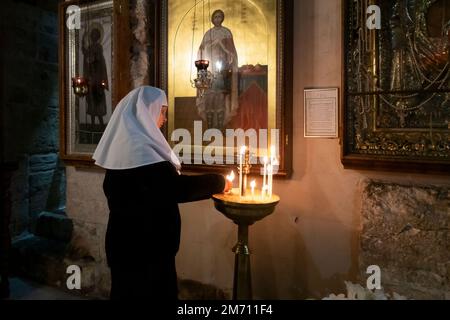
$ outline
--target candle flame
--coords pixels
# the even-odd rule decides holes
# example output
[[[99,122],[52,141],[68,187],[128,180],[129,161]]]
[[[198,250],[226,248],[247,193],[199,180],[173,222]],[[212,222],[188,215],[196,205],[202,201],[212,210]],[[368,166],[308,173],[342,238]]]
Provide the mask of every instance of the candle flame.
[[[228,176],[226,177],[228,181],[233,182],[235,178],[235,175],[233,170],[230,175],[226,175]]]
[[[247,147],[246,146],[242,146],[240,150],[240,154],[245,154]]]
[[[254,179],[253,181],[251,181],[250,185],[253,190],[256,186],[256,183]]]
[[[263,158],[264,164],[267,164],[268,162],[268,157],[266,156]]]

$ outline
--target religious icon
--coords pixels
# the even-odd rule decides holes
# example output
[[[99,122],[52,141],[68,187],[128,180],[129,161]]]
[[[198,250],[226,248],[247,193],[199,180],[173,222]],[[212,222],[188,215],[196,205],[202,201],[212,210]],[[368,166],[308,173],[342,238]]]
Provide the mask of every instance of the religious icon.
[[[227,129],[259,130],[264,129],[269,130],[277,127],[276,120],[277,90],[275,86],[277,79],[277,1],[248,1],[233,2],[222,0],[206,0],[204,1],[168,1],[168,65],[169,133],[177,129],[186,129],[193,134],[194,122],[201,122],[204,129],[216,129],[224,133]],[[208,61],[208,70],[212,76],[211,85],[206,90],[192,87],[193,78],[197,73],[195,66],[195,61]]]
[[[116,103],[129,92],[129,43],[130,35],[126,32],[118,32],[118,28],[128,24],[129,20],[128,14],[119,8],[128,8],[128,0],[89,0],[80,2],[75,0],[61,2],[59,9],[60,21],[67,21],[70,17],[70,6],[79,7],[80,23],[78,28],[68,28],[65,23],[60,24],[60,71],[61,75],[60,106],[62,136],[61,143],[61,155],[63,159],[88,164],[92,163],[91,156],[100,140],[114,110]]]
[[[208,60],[213,77],[212,86],[202,95],[197,95],[197,107],[199,114],[207,123],[207,128],[216,128],[220,129],[227,125],[232,117],[236,115],[238,107],[238,57],[233,38],[232,32],[221,24],[225,21],[225,15],[223,11],[219,9],[213,12],[211,20],[214,26],[205,33],[198,52],[198,60]]]
[[[168,103],[168,121],[164,131],[167,139],[186,166],[191,170],[201,170],[202,165],[226,167],[237,156],[239,146],[245,143],[253,145],[252,162],[257,162],[258,157],[266,153],[269,144],[277,144],[281,158],[278,173],[290,174],[290,147],[292,95],[289,89],[292,85],[291,30],[293,0],[246,0],[238,1],[216,0],[162,0],[157,2],[164,14],[159,22],[160,38],[156,32],[159,62],[155,79],[167,93]],[[252,170],[256,172],[260,169],[256,164]]]
[[[81,149],[89,149],[95,146],[100,139],[113,110],[112,103],[112,92],[110,89],[113,55],[112,30],[112,14],[113,8],[109,2],[100,2],[95,4],[87,4],[81,8],[81,29],[69,32],[69,37],[72,37],[74,45],[71,53],[75,62],[74,67],[75,76],[80,75],[86,80],[88,89],[86,95],[73,97],[73,103],[76,105],[73,111],[75,114],[74,120],[75,132],[73,143]]]
[[[101,133],[105,128],[103,117],[107,114],[107,105],[105,91],[109,89],[109,83],[106,64],[104,54],[104,50],[102,45],[103,37],[103,29],[101,25],[96,24],[84,33],[82,42],[83,64],[83,73],[89,82],[89,89],[86,98],[87,107],[86,112],[91,117],[90,128],[90,132],[100,131]],[[96,119],[98,117],[99,125],[98,129],[96,126]]]
[[[447,169],[450,162],[450,72],[449,64],[450,50],[450,0],[397,0],[389,2],[378,2],[385,17],[380,30],[367,30],[365,24],[357,17],[359,12],[365,11],[364,2],[347,1],[346,8],[345,65],[346,71],[344,88],[345,110],[343,162],[352,165],[363,165],[365,161],[375,168],[374,161],[379,161],[388,166],[402,163],[399,167],[403,170],[408,167],[426,169],[425,163],[439,171]]]

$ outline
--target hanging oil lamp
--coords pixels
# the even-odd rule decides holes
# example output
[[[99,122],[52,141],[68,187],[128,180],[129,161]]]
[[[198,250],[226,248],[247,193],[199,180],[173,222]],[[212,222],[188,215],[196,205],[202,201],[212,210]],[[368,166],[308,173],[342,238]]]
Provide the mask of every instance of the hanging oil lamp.
[[[196,66],[198,71],[205,70],[207,70],[209,66],[209,60],[198,60],[195,62],[195,66]]]
[[[203,58],[203,54],[202,54],[196,62],[195,60],[195,66],[197,70],[197,75],[195,79],[192,79],[192,72],[190,76],[190,80],[192,87],[197,89],[197,95],[202,98],[204,95],[206,90],[211,89],[214,78],[213,74],[207,70],[210,64],[209,60]],[[193,34],[192,35],[193,39],[194,39],[196,27],[196,19],[195,19],[197,12],[197,6],[198,2],[195,0],[194,7],[194,24],[192,30]],[[194,41],[192,41],[191,54],[191,58],[194,53]],[[203,15],[205,12],[205,1],[203,1]],[[206,18],[203,16],[203,25]],[[203,26],[203,35],[204,33],[204,24]]]
[[[208,70],[209,65],[209,61],[207,60],[202,60],[204,59],[195,61],[195,65],[197,69],[197,78],[193,80],[193,87],[197,88],[199,92],[200,97],[203,97],[205,91],[211,87],[213,76]]]
[[[72,87],[75,95],[81,97],[85,96],[88,94],[89,90],[88,79],[85,78],[80,76],[77,76],[72,78]]]

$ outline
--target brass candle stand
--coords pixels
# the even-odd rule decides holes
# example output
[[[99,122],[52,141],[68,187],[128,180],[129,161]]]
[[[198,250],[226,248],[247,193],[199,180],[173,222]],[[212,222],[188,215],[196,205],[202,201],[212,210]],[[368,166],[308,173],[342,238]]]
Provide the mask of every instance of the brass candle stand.
[[[248,176],[250,173],[251,166],[250,159],[250,151],[247,147],[245,154],[244,155],[244,161],[242,167],[242,179],[240,188],[242,197],[245,197],[246,195],[248,183]],[[240,171],[240,167],[238,167],[238,171]]]
[[[232,250],[235,254],[234,280],[233,283],[233,300],[252,300],[251,270],[250,263],[250,251],[248,245],[249,226],[269,215],[272,214],[276,206],[280,200],[279,196],[274,195],[270,198],[267,196],[263,197],[260,193],[251,196],[247,196],[247,177],[250,172],[251,164],[250,166],[249,155],[247,152],[245,159],[245,163],[243,166],[243,175],[242,188],[234,189],[229,194],[217,194],[212,197],[214,202],[215,208],[238,225],[238,238],[237,243]],[[242,190],[241,195],[238,190]]]

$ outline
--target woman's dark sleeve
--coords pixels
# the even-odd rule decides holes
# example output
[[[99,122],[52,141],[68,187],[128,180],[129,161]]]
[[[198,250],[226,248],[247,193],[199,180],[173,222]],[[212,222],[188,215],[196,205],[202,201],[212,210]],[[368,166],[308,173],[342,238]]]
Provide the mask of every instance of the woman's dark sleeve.
[[[190,202],[208,199],[215,194],[222,193],[224,189],[225,185],[225,180],[223,176],[215,174],[206,174],[204,175],[189,176],[187,175],[180,175],[174,176],[175,180],[173,186],[175,186],[174,194],[178,203]]]

